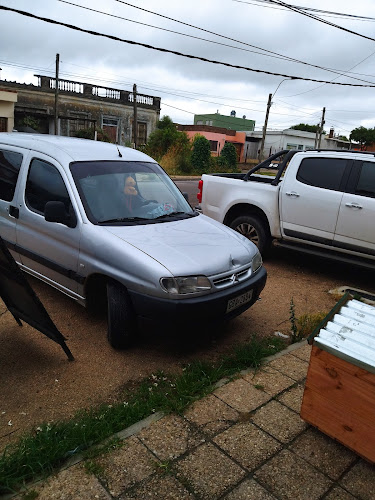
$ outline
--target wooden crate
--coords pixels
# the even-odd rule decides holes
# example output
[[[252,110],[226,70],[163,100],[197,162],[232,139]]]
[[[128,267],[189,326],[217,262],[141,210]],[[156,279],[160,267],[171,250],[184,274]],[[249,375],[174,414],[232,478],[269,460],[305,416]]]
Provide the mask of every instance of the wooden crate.
[[[371,373],[313,345],[300,415],[304,420],[357,453],[370,462],[375,463],[375,373]]]

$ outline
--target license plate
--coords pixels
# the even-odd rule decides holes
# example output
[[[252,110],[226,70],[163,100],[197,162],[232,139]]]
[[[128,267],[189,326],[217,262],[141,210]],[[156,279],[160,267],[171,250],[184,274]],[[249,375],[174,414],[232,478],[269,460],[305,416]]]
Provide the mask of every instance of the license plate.
[[[228,313],[246,303],[251,301],[253,293],[253,289],[241,295],[229,300],[227,306],[226,313]]]

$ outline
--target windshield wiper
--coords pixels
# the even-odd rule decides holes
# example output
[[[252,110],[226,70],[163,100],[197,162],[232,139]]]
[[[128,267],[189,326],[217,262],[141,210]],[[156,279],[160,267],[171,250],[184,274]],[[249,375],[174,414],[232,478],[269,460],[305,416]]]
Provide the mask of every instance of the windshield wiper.
[[[194,216],[194,214],[190,214],[183,211],[174,211],[176,212],[172,212],[161,215],[153,219],[156,220],[171,217],[182,215],[187,215],[185,216],[190,217]]]
[[[132,222],[149,220],[148,218],[136,217],[126,217],[124,218],[116,218],[105,220],[99,220],[98,223],[103,223],[122,222]]]

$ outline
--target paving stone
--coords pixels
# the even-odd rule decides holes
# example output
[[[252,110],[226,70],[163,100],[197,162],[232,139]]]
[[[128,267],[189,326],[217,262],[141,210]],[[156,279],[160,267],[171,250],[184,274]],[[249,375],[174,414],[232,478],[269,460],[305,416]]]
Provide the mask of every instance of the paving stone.
[[[296,381],[299,381],[305,378],[307,374],[308,363],[295,356],[291,354],[287,354],[276,359],[270,362],[268,365],[278,370],[284,374],[292,378]]]
[[[227,495],[224,497],[224,500],[276,500],[276,497],[275,497],[267,491],[253,479],[245,479],[240,485]]]
[[[239,413],[221,400],[213,395],[209,395],[204,398],[196,402],[188,408],[185,413],[185,417],[196,425],[201,428],[201,430],[210,436],[212,436],[224,430],[237,421],[239,417]]]
[[[37,500],[74,500],[78,499],[83,500],[107,500],[111,498],[107,491],[106,491],[95,476],[86,473],[82,465],[77,465],[63,471],[52,477],[38,487],[38,485],[30,489],[38,494]],[[25,498],[24,494],[16,498]]]
[[[159,476],[154,476],[153,478],[128,492],[125,493],[118,498],[121,500],[194,500],[195,498],[186,488],[173,477],[169,475],[163,475]]]
[[[263,391],[256,388],[242,378],[240,378],[221,387],[215,390],[214,394],[223,401],[239,412],[249,412],[268,401],[271,397]]]
[[[203,499],[214,500],[224,494],[227,489],[236,486],[244,476],[246,472],[223,453],[218,450],[214,445],[208,443],[200,446],[176,464],[177,478],[184,484],[189,484],[192,491]]]
[[[170,460],[178,457],[186,452],[186,451],[204,441],[203,435],[192,429],[190,424],[184,419],[176,415],[169,415],[154,423],[148,428],[140,432],[138,436],[145,445],[161,460]]]
[[[328,495],[324,497],[324,500],[355,500],[356,498],[346,491],[341,488],[336,486],[331,491]]]
[[[341,480],[340,482],[345,489],[355,496],[363,500],[374,500],[375,496],[375,466],[361,459]]]
[[[297,386],[290,389],[284,392],[284,393],[277,397],[278,400],[299,414],[301,410],[301,406],[304,392],[304,384],[298,384]]]
[[[332,479],[338,479],[342,474],[357,458],[357,455],[345,447],[314,428],[309,428],[302,435],[297,438],[295,442],[291,445],[290,450],[301,457],[327,475]]]
[[[256,412],[252,417],[252,421],[264,430],[283,443],[287,443],[302,431],[307,428],[307,424],[293,411],[276,401],[271,401],[265,406],[256,411]]]
[[[287,450],[282,450],[263,466],[254,474],[254,478],[281,500],[319,500],[333,483],[326,477],[315,469],[309,464]]]
[[[307,344],[291,352],[290,354],[295,356],[309,363],[311,354],[312,346],[306,343]]]
[[[268,394],[273,396],[289,387],[295,383],[296,381],[282,374],[278,371],[267,365],[254,373],[249,373],[242,378],[257,388],[260,388]]]
[[[131,437],[125,441],[122,447],[94,461],[103,469],[103,478],[106,482],[109,490],[112,495],[117,496],[132,485],[145,479],[155,472],[157,460],[155,456],[135,437]]]
[[[281,444],[249,422],[234,425],[214,438],[214,442],[244,467],[251,470],[259,466],[265,459],[269,458],[281,448]]]

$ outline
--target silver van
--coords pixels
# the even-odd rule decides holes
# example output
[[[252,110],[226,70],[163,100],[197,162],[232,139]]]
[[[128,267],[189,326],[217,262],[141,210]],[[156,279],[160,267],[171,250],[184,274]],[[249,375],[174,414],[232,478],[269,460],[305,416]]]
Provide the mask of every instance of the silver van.
[[[221,224],[193,210],[183,195],[161,167],[151,158],[138,151],[107,143],[64,137],[16,133],[0,133],[0,234],[22,270],[46,282],[85,306],[94,310],[105,304],[108,311],[108,339],[113,348],[125,348],[135,341],[139,326],[145,323],[180,326],[229,319],[243,312],[256,301],[266,282],[266,273],[257,247],[244,237]]]

